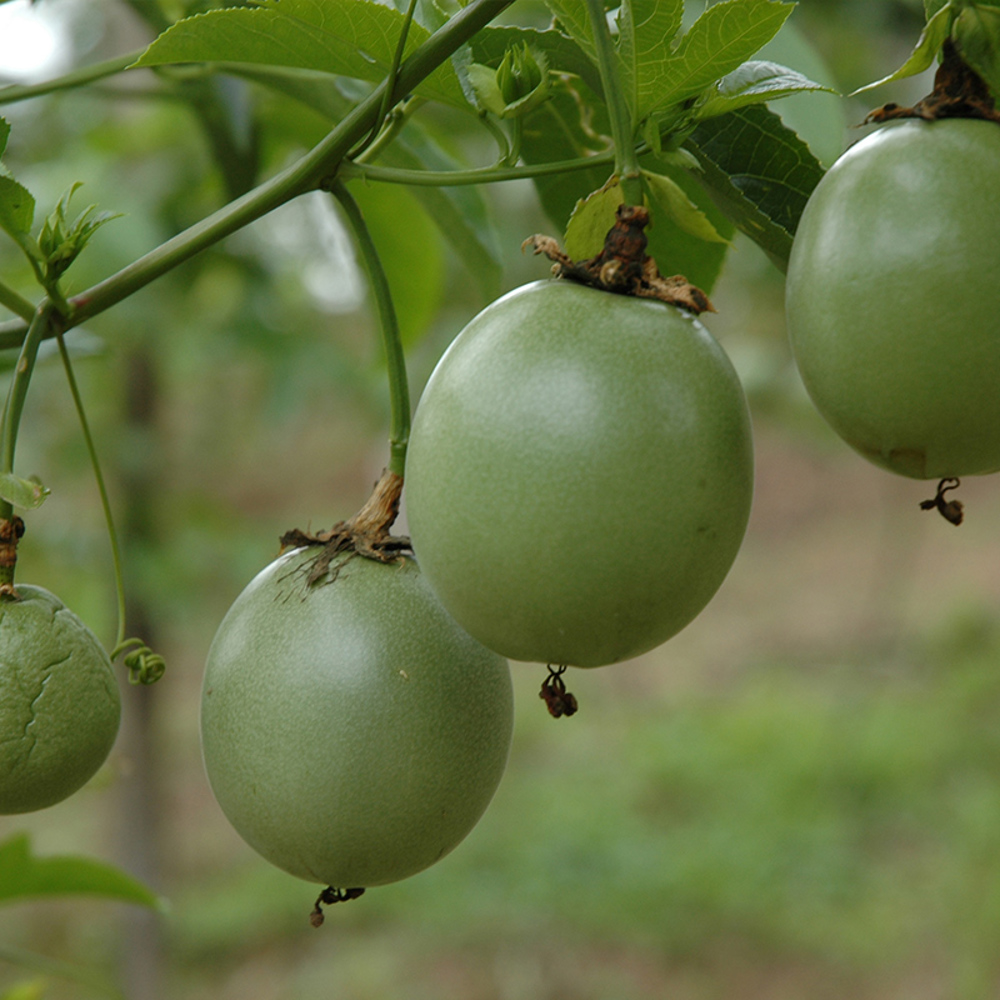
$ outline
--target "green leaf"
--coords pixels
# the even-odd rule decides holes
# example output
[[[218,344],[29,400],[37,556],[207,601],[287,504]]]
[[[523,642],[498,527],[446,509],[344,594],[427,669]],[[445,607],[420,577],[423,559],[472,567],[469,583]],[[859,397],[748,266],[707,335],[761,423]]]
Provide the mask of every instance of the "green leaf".
[[[660,62],[655,68],[658,85],[655,89],[640,86],[641,100],[637,108],[638,118],[666,110],[690,98],[697,96],[721,77],[732,72],[749,59],[776,34],[795,6],[775,0],[724,0],[706,9],[682,38],[675,52],[663,47]]]
[[[670,60],[664,57],[669,54],[670,44],[681,27],[684,10],[684,0],[624,0],[618,15],[619,34],[618,59],[622,88],[635,122],[639,122],[650,108],[657,106],[660,94],[670,87]]]
[[[726,113],[751,104],[758,104],[804,92],[815,91],[835,92],[830,88],[811,80],[794,70],[770,61],[749,61],[721,79],[697,112],[699,119]]]
[[[728,244],[729,240],[721,235],[708,218],[687,195],[677,182],[667,175],[644,170],[642,174],[646,189],[658,211],[657,218],[664,217],[673,222],[678,228],[692,236],[705,241]]]
[[[41,506],[51,491],[46,487],[35,476],[27,479],[18,477],[11,473],[0,473],[0,498],[22,509],[35,509]]]
[[[573,81],[562,79],[553,85],[551,98],[523,120],[521,159],[529,165],[576,158],[606,148],[607,140],[593,128],[589,119],[590,109],[601,109],[601,102],[581,80]],[[560,232],[564,231],[578,201],[604,185],[613,171],[609,163],[588,169],[534,178],[533,182],[544,210]]]
[[[924,0],[925,16],[928,21],[942,8],[948,4],[949,0]]]
[[[699,178],[737,227],[761,246],[780,269],[785,269],[799,218],[811,192],[822,176],[823,168],[796,134],[783,125],[779,117],[764,107],[754,105],[700,122],[685,144],[698,159],[703,171]]]
[[[912,76],[925,71],[932,65],[936,56],[950,32],[955,9],[951,2],[947,2],[933,14],[925,26],[911,55],[895,72],[856,90],[848,96],[855,96],[873,89],[884,84]]]
[[[35,202],[30,192],[2,170],[0,174],[0,227],[21,245],[29,234],[34,220]]]
[[[708,241],[684,231],[656,201],[650,201],[651,221],[646,231],[648,241],[647,252],[656,262],[661,274],[668,277],[675,274],[682,274],[691,282],[709,294],[720,273],[730,246],[728,242],[735,232],[735,227],[714,202],[707,190],[700,184],[701,172],[693,176],[688,170],[651,156],[643,166],[647,169],[654,167],[657,174],[668,176],[707,219],[724,242]]]
[[[388,279],[404,345],[410,347],[427,333],[440,303],[444,285],[444,263],[441,240],[434,223],[410,191],[397,185],[350,182],[349,189],[361,208]]]
[[[0,117],[0,157],[4,153],[10,132],[10,124],[2,117]]]
[[[613,177],[607,184],[578,201],[567,223],[564,239],[564,249],[573,261],[585,260],[596,256],[603,250],[607,233],[616,222],[616,209],[625,200],[617,179]]]
[[[334,3],[317,0],[262,0],[261,6],[250,8],[230,8],[198,14],[174,24],[155,40],[133,66],[148,67],[187,62],[229,62],[316,70],[376,82],[382,81],[389,71],[405,18],[398,11],[372,0],[338,0]],[[471,109],[450,59],[441,65],[415,89],[419,95],[467,110]],[[409,29],[403,58],[429,38],[428,30],[413,22]]]
[[[115,867],[89,858],[74,856],[60,856],[40,858],[32,854],[28,835],[23,833],[15,835],[0,845],[0,904],[27,898],[85,895],[95,896],[162,909],[163,901],[144,885]]]
[[[981,76],[991,89],[995,98],[1000,96],[1000,7],[983,4],[974,4],[960,12],[953,25],[953,35],[967,64]]]
[[[597,64],[596,51],[594,47],[593,37],[586,0],[545,0],[546,4],[562,29],[574,40],[592,63]]]

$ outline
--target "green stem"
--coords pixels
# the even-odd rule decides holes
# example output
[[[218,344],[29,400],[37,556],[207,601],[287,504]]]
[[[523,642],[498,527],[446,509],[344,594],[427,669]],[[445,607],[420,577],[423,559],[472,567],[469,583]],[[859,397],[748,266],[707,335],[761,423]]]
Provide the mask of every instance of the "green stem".
[[[17,102],[67,89],[79,87],[117,74],[125,70],[141,56],[142,50],[77,70],[51,80],[31,85],[8,85],[0,88],[0,105]]]
[[[392,60],[386,78],[387,84],[383,89],[383,97],[377,119],[368,136],[351,156],[358,156],[374,142],[393,107],[393,97],[396,87],[396,83],[409,29],[414,17],[417,0],[409,0],[409,2]]]
[[[121,645],[125,636],[126,609],[121,554],[108,493],[82,399],[62,332],[56,328],[56,339],[74,404],[78,417],[98,489],[111,547],[117,599],[118,626],[115,644],[115,648]]]
[[[1,281],[0,282],[0,304],[30,323],[37,307],[27,299]]]
[[[64,329],[69,329],[111,307],[195,255],[303,193],[318,187],[322,181],[336,173],[346,154],[372,129],[382,104],[386,80],[347,115],[316,147],[288,168],[71,300],[71,313],[65,318]],[[413,52],[401,65],[393,92],[394,98],[408,93],[463,44],[508,6],[514,0],[473,0]],[[21,344],[27,331],[25,323],[0,325],[0,349]]]
[[[406,452],[410,430],[410,402],[405,362],[397,318],[388,281],[378,253],[357,202],[343,184],[338,180],[330,184],[330,190],[342,207],[352,231],[366,271],[378,314],[382,340],[386,355],[390,393],[390,457],[388,469],[402,478],[404,474]]]
[[[53,304],[46,299],[35,313],[23,343],[10,385],[0,428],[0,472],[7,474],[12,473],[18,431],[25,400],[40,343],[51,330],[53,323]],[[0,561],[0,590],[5,596],[12,593],[15,570],[15,559]],[[14,517],[13,505],[5,499],[0,499],[0,521],[11,522]]]
[[[586,0],[598,61],[598,65],[615,147],[615,171],[620,179],[624,197],[627,204],[641,205],[643,200],[640,168],[634,142],[634,127],[615,63],[615,54],[602,0]]]
[[[352,157],[349,162],[360,163],[368,163],[374,161],[385,147],[393,141],[411,116],[426,103],[426,99],[415,96],[406,101],[392,112],[387,123],[372,143],[360,154]]]
[[[3,422],[0,431],[0,472],[8,474],[12,472],[17,437],[25,400],[40,343],[48,335],[52,335],[53,315],[53,306],[47,299],[36,311],[22,345],[21,353],[15,368],[3,414]]]
[[[340,179],[362,177],[368,180],[417,186],[443,187],[481,184],[526,179],[587,169],[604,164],[612,165],[615,155],[612,150],[590,156],[561,161],[517,167],[503,168],[490,167],[469,170],[443,171],[412,170],[400,168],[393,168],[355,162],[345,162],[338,173]]]

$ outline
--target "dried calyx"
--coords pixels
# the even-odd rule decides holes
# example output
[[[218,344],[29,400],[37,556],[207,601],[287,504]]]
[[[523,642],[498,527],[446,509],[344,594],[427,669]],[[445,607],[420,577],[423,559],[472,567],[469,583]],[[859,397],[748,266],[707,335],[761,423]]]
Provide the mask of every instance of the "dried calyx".
[[[522,245],[522,250],[530,246],[536,254],[544,254],[554,262],[552,271],[555,276],[572,280],[613,293],[660,300],[697,314],[714,309],[706,294],[680,275],[665,278],[660,274],[655,260],[646,253],[647,239],[644,230],[651,220],[646,207],[622,204],[617,207],[615,224],[608,232],[601,253],[590,259],[574,262],[562,251],[554,238],[543,235],[530,236]]]

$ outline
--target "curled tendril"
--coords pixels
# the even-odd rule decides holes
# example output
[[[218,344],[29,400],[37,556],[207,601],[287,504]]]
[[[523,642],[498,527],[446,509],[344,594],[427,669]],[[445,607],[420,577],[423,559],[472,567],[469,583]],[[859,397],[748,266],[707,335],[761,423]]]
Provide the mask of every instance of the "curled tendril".
[[[163,676],[166,666],[164,658],[156,653],[139,638],[131,638],[122,642],[112,651],[111,660],[115,659],[120,655],[125,654],[123,661],[129,672],[129,683],[136,685],[140,684],[147,685],[155,683]]]

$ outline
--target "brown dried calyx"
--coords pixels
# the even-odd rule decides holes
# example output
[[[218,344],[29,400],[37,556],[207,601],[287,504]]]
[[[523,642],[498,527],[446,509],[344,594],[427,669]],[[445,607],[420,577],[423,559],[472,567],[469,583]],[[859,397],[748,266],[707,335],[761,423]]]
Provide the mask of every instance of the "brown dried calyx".
[[[25,531],[24,520],[13,514],[9,519],[0,519],[0,573],[9,574],[8,579],[0,584],[0,599],[11,601],[19,599],[11,579],[17,559],[17,546]]]
[[[962,58],[955,43],[949,38],[945,40],[942,50],[942,61],[936,73],[932,92],[912,107],[901,107],[894,103],[889,103],[871,112],[862,124],[880,123],[894,119],[917,118],[930,121],[946,118],[972,118],[989,120],[1000,123],[1000,113],[995,108],[993,98],[987,84]]]
[[[290,530],[281,537],[282,550],[308,546],[322,547],[313,563],[307,579],[309,584],[314,584],[328,574],[332,560],[340,553],[347,552],[385,563],[393,563],[401,554],[412,552],[409,537],[392,535],[389,530],[398,515],[403,479],[396,473],[386,470],[376,484],[371,495],[359,511],[349,519],[337,523],[331,529],[314,535],[297,529]]]
[[[646,254],[647,238],[644,229],[651,219],[646,207],[622,204],[616,209],[616,222],[606,235],[604,249],[595,258],[574,262],[562,251],[554,238],[536,234],[523,242],[522,250],[531,245],[535,254],[544,254],[555,262],[552,271],[555,276],[566,278],[613,293],[660,300],[697,314],[707,311],[715,311],[707,295],[680,275],[664,278],[659,272],[655,260]]]

